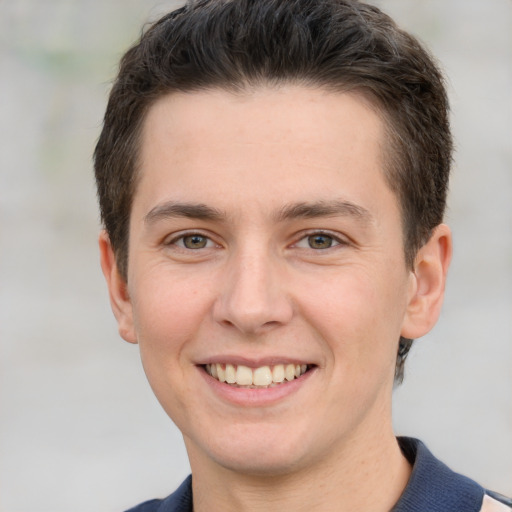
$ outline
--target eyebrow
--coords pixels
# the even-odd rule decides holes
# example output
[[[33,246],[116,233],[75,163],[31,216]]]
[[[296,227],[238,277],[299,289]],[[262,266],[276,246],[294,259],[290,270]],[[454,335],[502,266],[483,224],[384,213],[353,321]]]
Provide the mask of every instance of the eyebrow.
[[[374,218],[368,210],[354,203],[344,200],[324,200],[312,202],[299,202],[286,205],[277,211],[273,218],[278,222],[302,218],[307,219],[322,217],[330,217],[341,216],[352,217],[366,224],[370,224]],[[162,220],[173,218],[187,218],[214,221],[225,221],[228,217],[226,213],[216,208],[200,203],[195,203],[168,201],[153,208],[145,215],[144,222],[150,225]]]
[[[152,224],[160,220],[172,218],[188,218],[215,221],[225,220],[226,214],[219,210],[201,203],[185,203],[170,201],[153,207],[145,216],[143,221],[147,224]]]
[[[328,217],[343,216],[352,217],[366,224],[370,224],[373,220],[371,213],[366,209],[352,202],[344,200],[330,200],[328,201],[318,201],[310,203],[306,202],[301,202],[288,205],[279,210],[276,216],[277,221],[281,221],[302,218],[308,219],[319,217]]]

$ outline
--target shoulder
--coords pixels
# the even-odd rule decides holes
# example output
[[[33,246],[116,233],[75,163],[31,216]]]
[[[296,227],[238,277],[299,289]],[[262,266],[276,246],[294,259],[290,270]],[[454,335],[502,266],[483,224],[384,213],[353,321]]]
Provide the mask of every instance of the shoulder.
[[[162,500],[158,499],[154,499],[142,503],[126,511],[127,512],[157,512],[159,507],[162,502]]]
[[[482,507],[480,512],[512,512],[512,499],[504,496],[500,494],[487,490],[483,499]]]
[[[155,499],[144,502],[126,511],[127,512],[192,512],[192,477],[188,476],[175,492],[166,498],[164,499]]]
[[[418,510],[429,510],[429,512],[504,512],[512,510],[511,501],[504,497],[486,490],[477,483],[470,479],[453,471],[433,455],[420,440],[409,438],[399,438],[398,440],[404,456],[408,459],[413,468],[410,479],[398,503],[393,507],[393,512],[407,512]]]

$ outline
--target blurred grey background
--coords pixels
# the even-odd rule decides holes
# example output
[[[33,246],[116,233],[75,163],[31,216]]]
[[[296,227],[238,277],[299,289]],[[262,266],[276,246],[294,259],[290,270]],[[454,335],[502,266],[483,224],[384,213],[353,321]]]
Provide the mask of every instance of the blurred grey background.
[[[136,348],[119,339],[98,262],[96,240],[99,227],[90,157],[99,131],[110,83],[122,53],[139,34],[141,25],[169,9],[177,2],[149,0],[0,0],[0,512],[50,512],[120,511],[143,500],[169,494],[189,471],[180,434],[160,409],[145,380]],[[455,252],[442,319],[432,333],[416,343],[407,365],[405,383],[395,392],[395,422],[397,433],[421,437],[447,464],[499,492],[512,494],[512,6],[511,0],[385,0],[375,2],[430,46],[448,74],[457,152],[447,220],[454,230]]]

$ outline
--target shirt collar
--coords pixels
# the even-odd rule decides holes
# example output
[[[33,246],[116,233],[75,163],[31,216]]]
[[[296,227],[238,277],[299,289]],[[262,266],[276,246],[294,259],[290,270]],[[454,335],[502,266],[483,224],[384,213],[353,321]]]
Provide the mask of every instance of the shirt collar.
[[[479,512],[481,507],[484,494],[484,489],[474,481],[452,471],[444,464],[433,456],[424,444],[415,438],[399,437],[398,442],[403,453],[413,467],[411,476],[407,485],[399,500],[390,512],[409,512],[413,511],[448,512],[462,511],[467,512]],[[158,510],[164,512],[192,512],[192,478],[190,475],[174,493],[162,502]]]
[[[454,472],[439,460],[435,458],[422,442],[414,438],[399,437],[398,442],[403,453],[413,467],[412,473],[408,483],[398,502],[391,512],[406,512],[424,510],[431,512],[452,512],[456,511],[473,512],[479,512],[484,494],[484,488],[468,478]]]

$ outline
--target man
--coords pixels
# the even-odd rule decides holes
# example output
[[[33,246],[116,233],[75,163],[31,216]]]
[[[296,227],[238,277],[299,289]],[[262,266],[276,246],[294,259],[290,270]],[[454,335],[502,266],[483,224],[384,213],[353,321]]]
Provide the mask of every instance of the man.
[[[418,440],[395,438],[391,423],[392,384],[402,379],[404,362],[413,339],[428,333],[439,317],[452,247],[450,229],[442,223],[452,151],[447,102],[441,74],[421,45],[374,7],[351,0],[204,0],[189,3],[159,20],[124,57],[111,94],[94,159],[104,230],[100,237],[101,261],[122,338],[139,346],[147,377],[160,403],[183,434],[193,473],[171,497],[142,504],[133,511],[302,510],[337,511],[508,511],[511,503],[446,468]]]

